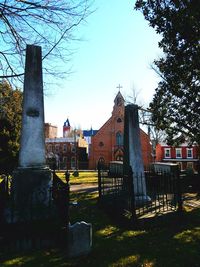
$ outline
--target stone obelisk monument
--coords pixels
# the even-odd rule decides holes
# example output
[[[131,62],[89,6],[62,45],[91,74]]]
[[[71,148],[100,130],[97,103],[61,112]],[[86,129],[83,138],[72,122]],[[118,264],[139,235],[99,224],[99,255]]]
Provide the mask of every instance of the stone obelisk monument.
[[[20,150],[19,159],[19,166],[23,168],[43,168],[45,165],[45,148],[44,125],[44,112],[43,89],[42,70],[42,66],[41,47],[37,46],[32,46],[28,45],[27,48],[26,53],[25,76],[24,81],[23,104],[23,109],[22,126]]]
[[[138,106],[133,104],[130,104],[125,107],[125,111],[124,134],[124,173],[128,175],[129,166],[131,166],[133,173],[133,177],[134,191],[136,204],[140,204],[150,200],[151,199],[147,196],[146,189],[146,185],[144,171],[144,167],[143,163],[140,136],[139,120],[138,113]]]
[[[43,91],[42,68],[42,62],[41,47],[38,46],[28,45],[26,49],[25,77],[24,80],[23,105],[22,126],[19,159],[19,167],[14,171],[13,178],[12,192],[15,206],[15,221],[43,218],[49,216],[48,208],[51,201],[51,197],[52,175],[50,170],[45,166],[45,148],[44,125],[44,108]]]

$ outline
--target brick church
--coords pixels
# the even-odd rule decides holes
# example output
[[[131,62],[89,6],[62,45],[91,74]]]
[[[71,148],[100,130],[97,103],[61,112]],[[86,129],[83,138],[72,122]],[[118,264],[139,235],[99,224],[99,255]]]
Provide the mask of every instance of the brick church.
[[[124,122],[124,109],[125,101],[120,91],[119,91],[116,96],[114,100],[114,105],[112,115],[98,131],[96,134],[92,136],[89,154],[89,169],[96,169],[98,161],[103,162],[106,164],[112,161],[123,161],[123,155],[124,151],[123,144]],[[140,128],[140,135],[141,141],[142,151],[144,166],[148,166],[151,162],[151,148],[149,136],[142,130]]]

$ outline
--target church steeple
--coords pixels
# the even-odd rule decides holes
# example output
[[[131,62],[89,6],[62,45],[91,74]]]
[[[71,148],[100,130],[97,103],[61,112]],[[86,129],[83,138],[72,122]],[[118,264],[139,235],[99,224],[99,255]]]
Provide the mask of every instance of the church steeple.
[[[71,129],[70,123],[68,117],[67,119],[64,123],[63,128],[63,137],[67,137]]]
[[[125,101],[120,91],[119,90],[114,100],[115,105],[118,106],[124,106],[124,103]]]
[[[120,116],[123,115],[124,111],[124,105],[125,101],[120,91],[119,90],[114,100],[114,105],[112,115],[116,116]]]

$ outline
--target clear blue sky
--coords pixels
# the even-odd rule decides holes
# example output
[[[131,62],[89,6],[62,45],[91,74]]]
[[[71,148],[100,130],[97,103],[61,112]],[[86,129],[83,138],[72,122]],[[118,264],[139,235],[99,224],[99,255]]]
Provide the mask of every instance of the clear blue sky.
[[[73,46],[76,50],[68,66],[62,66],[68,68],[72,65],[73,72],[68,78],[61,81],[59,85],[51,89],[52,94],[48,94],[45,98],[45,121],[58,126],[59,136],[62,135],[62,124],[68,117],[72,126],[84,129],[98,129],[110,118],[113,107],[113,101],[118,91],[117,87],[119,83],[123,86],[121,92],[125,98],[132,93],[133,86],[136,91],[140,91],[139,98],[139,102],[147,106],[152,97],[158,82],[158,77],[150,67],[151,62],[160,56],[161,52],[158,48],[159,37],[152,28],[149,27],[143,16],[140,12],[133,9],[135,1],[109,0],[96,0],[93,5],[93,9],[97,9],[93,14],[89,16],[86,22],[76,30],[76,36],[81,37],[83,41],[73,43]]]

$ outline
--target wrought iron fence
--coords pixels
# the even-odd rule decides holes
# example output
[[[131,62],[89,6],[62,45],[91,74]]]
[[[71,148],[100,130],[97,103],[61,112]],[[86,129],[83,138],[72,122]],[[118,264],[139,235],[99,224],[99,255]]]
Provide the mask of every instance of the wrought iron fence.
[[[131,180],[132,177],[128,176],[120,176],[116,173],[110,173],[109,169],[104,165],[103,167],[102,164],[98,170],[98,180],[99,200],[99,204],[107,211],[113,215],[111,216],[118,216],[122,217],[124,213],[128,212],[127,211],[131,212],[132,217],[133,216],[134,206],[133,208],[134,203],[131,192],[133,190]]]
[[[0,251],[6,251],[8,250],[15,251],[45,248],[51,247],[57,245],[62,245],[66,240],[67,230],[66,230],[69,223],[69,181],[63,182],[54,172],[53,177],[53,182],[52,186],[46,190],[39,190],[29,195],[29,199],[25,199],[28,203],[29,208],[29,212],[21,212],[19,215],[20,209],[16,207],[12,193],[9,196],[9,192],[6,179],[0,183],[0,212],[1,217],[0,226]],[[42,206],[38,205],[33,205],[33,201],[37,199],[37,203],[41,202]],[[47,214],[46,219],[44,215],[45,211]],[[16,218],[16,208],[17,210],[17,221]],[[43,213],[40,219],[39,214]],[[44,207],[44,199],[45,201],[45,210]],[[65,230],[65,234],[63,234],[64,228]]]
[[[8,197],[8,178],[7,176],[3,176],[3,178],[1,182],[0,183],[0,224],[3,220],[3,215],[6,204]]]
[[[69,176],[66,180],[66,183],[61,180],[54,172],[53,175],[53,179],[52,196],[53,198],[58,211],[58,213],[61,219],[62,223],[64,223],[64,225],[68,225],[69,223],[69,194],[70,190],[69,181]]]
[[[182,210],[182,200],[180,184],[180,177],[178,172],[171,173],[155,172],[151,170],[147,171],[143,174],[133,174],[131,168],[130,169],[128,175],[124,175],[119,177],[109,175],[109,169],[98,169],[99,197],[99,202],[106,210],[117,216],[122,217],[126,216],[135,220],[160,214],[164,214],[170,211]]]

